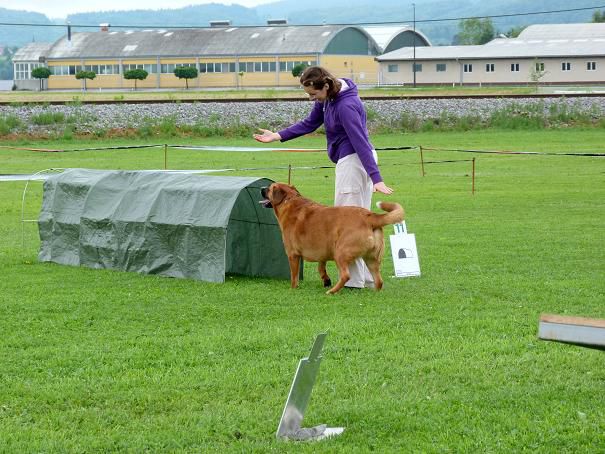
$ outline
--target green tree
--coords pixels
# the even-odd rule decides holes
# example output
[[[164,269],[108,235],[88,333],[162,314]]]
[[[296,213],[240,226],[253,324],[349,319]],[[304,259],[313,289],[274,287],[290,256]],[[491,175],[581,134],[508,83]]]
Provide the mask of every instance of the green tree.
[[[135,91],[137,88],[137,80],[144,80],[147,78],[148,74],[147,70],[141,69],[130,69],[132,70],[128,70],[123,74],[124,79],[130,80],[134,80],[135,86]]]
[[[44,88],[44,80],[49,78],[51,74],[51,72],[49,68],[45,67],[37,67],[31,71],[31,77],[39,79],[40,87],[41,92]]]
[[[1,56],[0,57],[0,80],[10,80],[14,79],[14,69],[12,61],[12,57],[18,48],[14,47],[5,46]]]
[[[293,77],[300,77],[308,65],[304,64],[306,63],[301,63],[296,65],[295,65],[292,70],[292,73]]]
[[[92,80],[96,78],[96,73],[93,71],[80,70],[75,74],[75,78],[79,80],[84,80],[84,90],[86,91],[87,87],[86,84],[86,80]]]
[[[539,90],[539,85],[541,80],[547,73],[544,68],[544,63],[537,60],[539,59],[534,59],[534,61],[530,71],[530,79],[535,85],[536,94]]]
[[[506,36],[510,38],[515,38],[519,36],[522,31],[526,28],[526,26],[518,25],[520,26],[515,26],[510,29],[509,30],[509,31],[505,33]]]
[[[596,10],[593,14],[592,18],[592,22],[595,23],[601,23],[605,22],[605,11],[601,12],[600,10]]]
[[[490,18],[485,18],[481,19],[477,18],[469,18],[471,19],[466,19],[459,22],[458,27],[460,31],[456,36],[457,44],[468,45],[477,45],[484,44],[495,38],[495,30],[492,22]]]
[[[186,89],[188,89],[188,79],[194,79],[198,77],[198,71],[195,67],[183,66],[179,66],[174,69],[174,73],[177,78],[181,79],[185,79],[186,85]]]

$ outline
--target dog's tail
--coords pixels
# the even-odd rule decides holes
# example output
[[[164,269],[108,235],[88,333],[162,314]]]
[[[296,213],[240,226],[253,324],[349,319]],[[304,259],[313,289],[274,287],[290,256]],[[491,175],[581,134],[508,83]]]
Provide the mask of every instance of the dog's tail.
[[[404,209],[400,204],[392,202],[377,202],[377,207],[388,213],[384,214],[373,214],[372,218],[374,227],[380,227],[401,222],[404,218]]]

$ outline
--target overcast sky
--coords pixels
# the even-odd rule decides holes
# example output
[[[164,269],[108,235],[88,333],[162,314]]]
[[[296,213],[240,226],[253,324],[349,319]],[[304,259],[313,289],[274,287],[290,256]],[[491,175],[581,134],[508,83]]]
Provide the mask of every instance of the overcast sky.
[[[117,10],[152,9],[175,9],[191,5],[197,5],[207,3],[237,4],[248,7],[251,7],[270,2],[276,0],[238,0],[234,1],[208,0],[173,0],[169,1],[163,0],[105,0],[98,2],[87,0],[63,1],[41,0],[1,0],[0,6],[8,9],[23,10],[37,12],[44,14],[50,18],[63,18],[70,14],[83,12]]]

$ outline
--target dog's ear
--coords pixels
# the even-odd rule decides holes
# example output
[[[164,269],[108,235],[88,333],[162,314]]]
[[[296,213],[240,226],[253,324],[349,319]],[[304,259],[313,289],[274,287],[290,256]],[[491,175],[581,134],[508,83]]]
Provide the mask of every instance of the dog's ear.
[[[271,203],[275,206],[281,203],[286,198],[287,194],[280,186],[276,185],[272,187],[271,196]]]
[[[291,185],[288,185],[288,187],[294,191],[297,195],[301,195],[300,193],[295,186]]]

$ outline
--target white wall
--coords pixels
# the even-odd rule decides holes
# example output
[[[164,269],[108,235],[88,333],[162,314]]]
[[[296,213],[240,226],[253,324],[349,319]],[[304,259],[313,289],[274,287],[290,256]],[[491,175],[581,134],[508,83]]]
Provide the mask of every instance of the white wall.
[[[532,83],[531,74],[536,62],[544,62],[544,74],[540,79],[540,83],[605,83],[605,57],[594,58],[586,57],[535,59],[498,59],[456,60],[417,60],[417,64],[422,64],[422,71],[416,72],[416,84],[523,84]],[[380,62],[380,78],[381,84],[413,84],[412,61],[393,61],[391,62]],[[586,70],[588,61],[595,61],[597,70],[591,71]],[[561,67],[563,62],[571,63],[571,71],[562,71]],[[437,64],[445,64],[447,69],[443,72],[437,72],[436,68]],[[463,72],[463,64],[472,64],[472,72]],[[494,72],[486,72],[486,64],[494,64]],[[511,72],[511,64],[519,64],[519,72]],[[397,65],[398,72],[389,72],[389,65]]]

